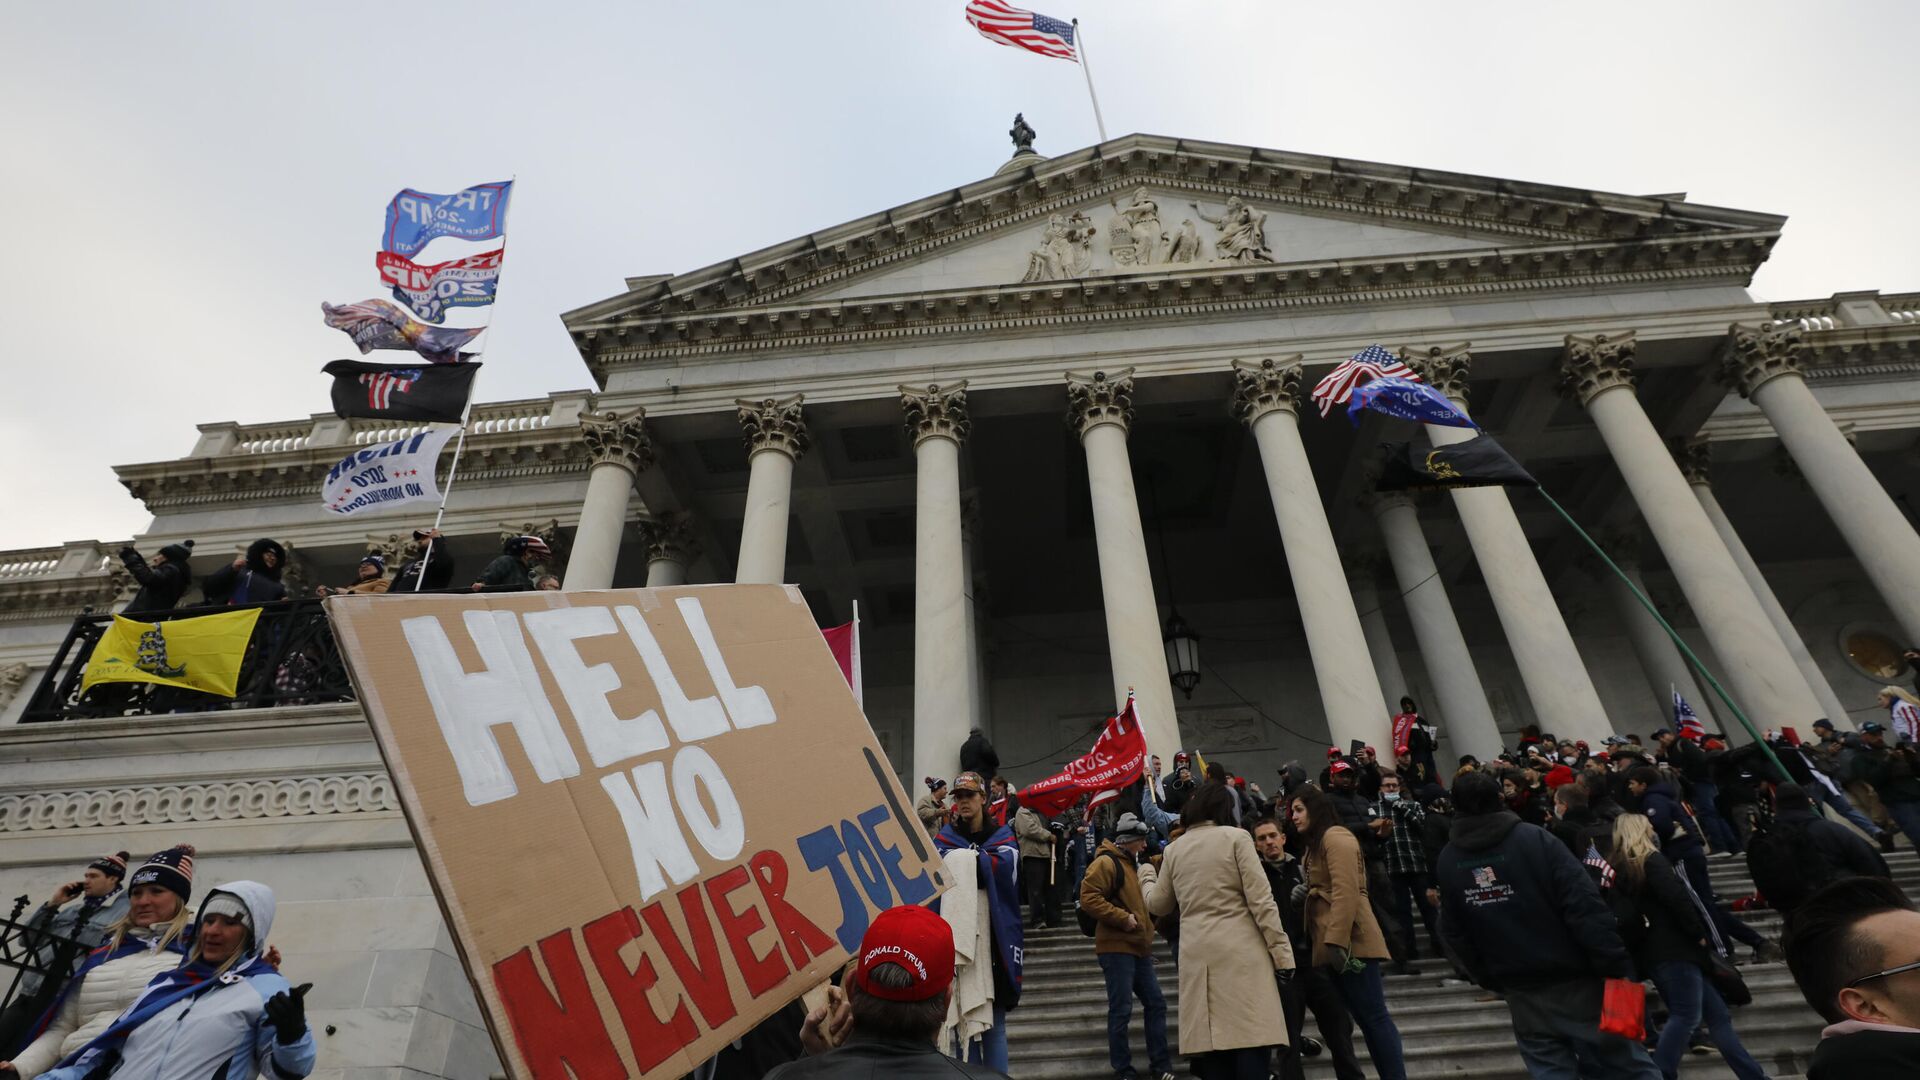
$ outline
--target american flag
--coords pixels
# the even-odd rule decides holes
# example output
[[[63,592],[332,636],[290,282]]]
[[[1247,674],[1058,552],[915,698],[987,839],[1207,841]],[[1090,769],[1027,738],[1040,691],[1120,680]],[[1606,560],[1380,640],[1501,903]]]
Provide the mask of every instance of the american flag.
[[[1598,850],[1596,845],[1590,842],[1588,850],[1582,861],[1584,865],[1594,868],[1600,873],[1600,888],[1611,888],[1614,882],[1615,872],[1609,862]]]
[[[1673,693],[1673,703],[1675,732],[1678,736],[1691,740],[1699,740],[1707,734],[1704,726],[1682,695],[1675,689]]]
[[[983,36],[1000,44],[1020,47],[1045,56],[1077,60],[1074,43],[1074,29],[1073,24],[1010,6],[997,0],[970,0],[966,9],[966,19]]]
[[[1335,404],[1347,404],[1354,389],[1366,382],[1383,377],[1396,377],[1419,381],[1419,377],[1411,368],[1376,343],[1369,346],[1334,368],[1330,373],[1317,383],[1310,396],[1319,406],[1321,416],[1326,417]]]
[[[377,410],[386,410],[391,405],[391,395],[396,392],[405,393],[411,388],[419,373],[415,371],[402,371],[393,373],[361,374],[357,380],[368,387],[368,399],[370,407]]]

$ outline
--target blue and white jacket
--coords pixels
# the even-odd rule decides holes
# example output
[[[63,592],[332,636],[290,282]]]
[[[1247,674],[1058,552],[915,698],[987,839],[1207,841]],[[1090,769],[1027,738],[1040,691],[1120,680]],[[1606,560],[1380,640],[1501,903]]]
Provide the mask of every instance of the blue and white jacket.
[[[113,1080],[251,1080],[264,1074],[274,1080],[303,1080],[313,1069],[317,1052],[310,1030],[292,1044],[280,1045],[263,1009],[276,993],[290,992],[289,982],[258,959],[274,915],[275,903],[271,890],[258,882],[242,881],[221,886],[208,895],[228,893],[246,905],[253,924],[246,955],[224,974],[195,982],[187,965],[156,977],[146,992],[103,1035],[69,1056],[39,1080],[83,1080],[111,1054],[120,1055],[108,1074]]]

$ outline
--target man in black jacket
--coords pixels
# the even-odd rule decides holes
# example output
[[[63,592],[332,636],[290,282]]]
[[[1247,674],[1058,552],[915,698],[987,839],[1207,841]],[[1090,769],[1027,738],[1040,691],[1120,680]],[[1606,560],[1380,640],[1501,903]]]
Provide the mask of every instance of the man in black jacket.
[[[1451,840],[1438,861],[1442,936],[1476,984],[1506,993],[1517,1045],[1532,1074],[1657,1080],[1660,1075],[1641,1043],[1598,1031],[1604,979],[1633,977],[1633,966],[1610,911],[1584,867],[1557,838],[1504,809],[1498,784],[1491,778],[1474,772],[1458,779],[1453,790],[1456,818]]]
[[[1767,832],[1756,836],[1749,849],[1749,866],[1757,886],[1771,907],[1786,913],[1797,910],[1816,889],[1843,877],[1877,877],[1891,880],[1890,869],[1873,846],[1849,829],[1820,817],[1805,789],[1796,784],[1780,784],[1776,791],[1776,815]]]
[[[421,556],[404,564],[396,576],[388,591],[388,595],[403,595],[408,593],[446,589],[451,582],[455,564],[450,545],[439,528],[426,529],[413,532],[414,541],[419,545]]]
[[[981,729],[973,728],[959,750],[960,772],[974,772],[989,778],[999,775],[1000,761],[993,746]]]
[[[228,606],[280,601],[286,597],[286,589],[281,580],[287,559],[285,548],[272,538],[260,538],[253,542],[244,554],[203,579],[202,590],[207,604]]]
[[[1326,966],[1302,966],[1294,978],[1279,982],[1289,1044],[1279,1049],[1278,1080],[1303,1080],[1303,1033],[1305,1013],[1311,1011],[1330,1057],[1337,1080],[1365,1080],[1365,1074],[1355,1056],[1352,1020]],[[1303,865],[1286,851],[1285,833],[1273,818],[1261,818],[1253,822],[1253,841],[1296,956],[1312,956],[1312,941],[1304,920],[1305,880]]]
[[[1737,853],[1740,846],[1732,828],[1720,815],[1717,807],[1718,789],[1712,779],[1707,755],[1693,740],[1681,737],[1670,729],[1662,728],[1653,733],[1660,750],[1656,756],[1681,776],[1688,787],[1691,804],[1708,840],[1717,852]]]
[[[130,616],[137,614],[172,609],[191,584],[189,561],[194,541],[189,539],[178,543],[165,545],[150,559],[143,560],[138,550],[129,545],[120,550],[119,556],[126,569],[141,587],[121,613]]]

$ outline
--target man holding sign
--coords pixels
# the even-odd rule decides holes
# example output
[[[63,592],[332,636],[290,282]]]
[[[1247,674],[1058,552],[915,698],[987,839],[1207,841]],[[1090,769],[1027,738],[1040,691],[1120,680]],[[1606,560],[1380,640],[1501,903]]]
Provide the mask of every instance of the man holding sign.
[[[503,1062],[519,1080],[678,1077],[827,977],[855,951],[877,912],[931,900],[947,883],[939,862],[797,591],[777,586],[714,586],[658,590],[329,598],[326,607]],[[795,762],[848,780],[800,807],[780,797]]]

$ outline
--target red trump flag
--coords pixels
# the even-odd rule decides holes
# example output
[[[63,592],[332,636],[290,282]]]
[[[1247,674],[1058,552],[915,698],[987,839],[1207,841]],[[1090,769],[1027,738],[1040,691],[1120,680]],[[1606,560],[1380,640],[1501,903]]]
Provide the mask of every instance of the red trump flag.
[[[1057,815],[1075,803],[1083,795],[1092,795],[1094,804],[1103,801],[1102,795],[1111,798],[1142,775],[1146,752],[1146,742],[1135,712],[1134,702],[1131,694],[1120,714],[1109,719],[1091,749],[1056,775],[1035,783],[1019,792],[1019,804],[1031,807],[1044,816]]]

